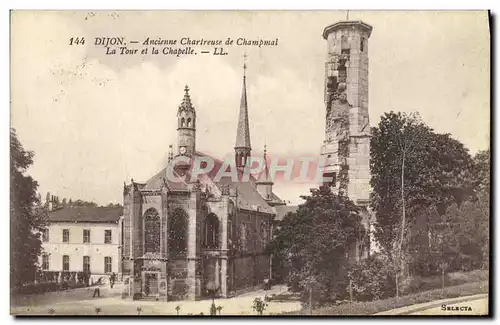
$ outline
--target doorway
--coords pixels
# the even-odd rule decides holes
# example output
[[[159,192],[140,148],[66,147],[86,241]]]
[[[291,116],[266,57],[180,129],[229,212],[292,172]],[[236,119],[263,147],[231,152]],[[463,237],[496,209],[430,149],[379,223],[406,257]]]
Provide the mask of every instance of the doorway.
[[[146,272],[145,275],[145,283],[144,292],[146,296],[158,296],[159,294],[158,281],[158,273],[154,272]]]

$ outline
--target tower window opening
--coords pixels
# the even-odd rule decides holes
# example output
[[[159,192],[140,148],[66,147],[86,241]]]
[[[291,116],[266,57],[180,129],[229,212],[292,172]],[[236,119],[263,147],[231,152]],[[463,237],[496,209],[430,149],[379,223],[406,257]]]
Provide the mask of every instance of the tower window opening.
[[[364,37],[361,37],[360,42],[360,51],[363,52],[364,50]]]
[[[346,36],[342,36],[341,39],[341,50],[344,51],[344,49],[348,49],[348,40]]]
[[[191,118],[188,118],[187,121],[187,127],[191,127]]]
[[[328,172],[323,174],[323,180],[324,178],[323,185],[325,186],[332,187],[336,187],[336,173],[334,172]]]
[[[181,127],[185,127],[185,118],[182,118],[181,121]]]

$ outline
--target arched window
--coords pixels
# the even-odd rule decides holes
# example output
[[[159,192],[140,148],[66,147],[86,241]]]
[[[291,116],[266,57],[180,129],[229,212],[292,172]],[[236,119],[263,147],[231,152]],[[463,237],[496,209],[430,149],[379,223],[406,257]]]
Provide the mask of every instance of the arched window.
[[[172,214],[168,216],[168,254],[172,256],[173,255],[183,255],[187,253],[187,242],[188,238],[187,234],[188,216],[184,210],[179,208],[179,209],[174,210]]]
[[[185,118],[182,118],[181,121],[181,127],[184,127],[185,125]]]
[[[187,127],[191,127],[191,118],[188,118],[187,121]]]
[[[204,247],[206,248],[215,249],[219,248],[219,221],[216,215],[212,213],[205,218],[204,231]]]
[[[146,211],[144,215],[144,249],[145,253],[160,253],[160,227],[161,229],[160,221],[160,217],[156,209],[152,208]]]

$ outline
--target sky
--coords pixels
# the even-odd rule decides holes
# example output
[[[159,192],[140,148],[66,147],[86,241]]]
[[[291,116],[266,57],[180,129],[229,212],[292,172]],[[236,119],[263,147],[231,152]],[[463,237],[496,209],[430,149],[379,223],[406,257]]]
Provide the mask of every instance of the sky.
[[[24,147],[35,152],[35,162],[28,172],[39,182],[42,197],[48,190],[60,197],[95,201],[100,204],[121,203],[123,182],[145,181],[164,167],[169,144],[176,144],[177,111],[187,83],[197,114],[197,150],[222,158],[232,157],[241,95],[243,52],[247,53],[247,86],[251,137],[253,154],[261,153],[265,143],[270,156],[318,156],[324,139],[325,115],[323,96],[326,42],[322,37],[323,27],[346,18],[346,11],[190,12],[155,11],[91,12],[23,12],[11,13],[11,126],[15,128]],[[488,148],[490,133],[490,38],[487,12],[379,11],[349,11],[349,20],[362,20],[374,27],[369,42],[369,109],[371,126],[376,125],[383,113],[388,111],[419,112],[423,120],[438,132],[451,134],[473,153]],[[280,40],[275,47],[228,47],[226,56],[198,55],[194,56],[108,55],[103,47],[94,45],[94,37],[115,37],[141,41],[147,38],[177,39],[183,37],[211,39],[239,38]],[[276,183],[273,189],[283,199],[295,203],[315,185],[307,183]],[[85,37],[85,44],[69,45],[70,37]]]

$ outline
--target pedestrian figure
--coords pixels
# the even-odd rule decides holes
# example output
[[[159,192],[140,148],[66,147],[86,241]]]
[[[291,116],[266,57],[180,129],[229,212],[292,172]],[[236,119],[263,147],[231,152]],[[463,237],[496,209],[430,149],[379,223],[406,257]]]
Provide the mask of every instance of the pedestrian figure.
[[[98,287],[97,286],[94,290],[93,299],[94,297],[95,299],[96,295],[98,296],[96,297],[100,297],[100,288]]]
[[[110,275],[110,285],[111,289],[113,288],[115,281],[116,276],[114,272]]]

